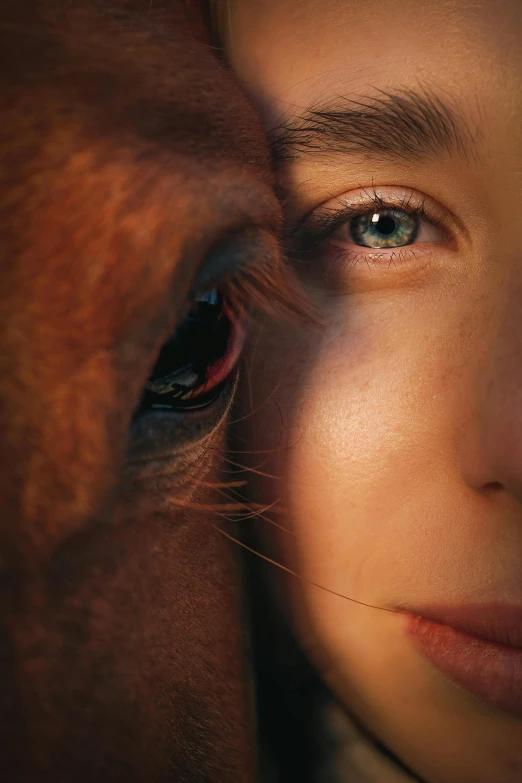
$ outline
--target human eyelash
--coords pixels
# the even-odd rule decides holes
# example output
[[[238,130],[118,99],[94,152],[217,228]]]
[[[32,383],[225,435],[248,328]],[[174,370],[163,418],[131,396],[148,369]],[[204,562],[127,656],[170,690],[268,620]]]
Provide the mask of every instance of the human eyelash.
[[[408,194],[401,199],[382,197],[373,186],[371,190],[362,190],[366,198],[354,204],[346,204],[340,207],[319,208],[313,213],[307,215],[288,231],[285,238],[285,245],[288,256],[294,261],[307,260],[317,248],[334,234],[336,230],[355,218],[376,211],[390,209],[401,211],[424,220],[446,233],[445,220],[427,206],[427,200],[422,197],[418,201],[412,193]]]

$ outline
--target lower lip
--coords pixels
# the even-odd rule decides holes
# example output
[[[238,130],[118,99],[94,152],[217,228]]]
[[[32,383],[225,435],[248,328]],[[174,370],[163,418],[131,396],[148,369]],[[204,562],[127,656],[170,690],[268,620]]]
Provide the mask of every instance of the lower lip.
[[[520,716],[522,712],[522,649],[496,643],[458,630],[452,627],[415,615],[407,614],[407,630],[420,652],[436,667],[449,678],[489,706]]]

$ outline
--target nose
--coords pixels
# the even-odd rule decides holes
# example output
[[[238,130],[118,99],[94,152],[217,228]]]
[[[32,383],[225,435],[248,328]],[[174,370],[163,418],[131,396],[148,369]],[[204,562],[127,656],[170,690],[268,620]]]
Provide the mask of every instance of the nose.
[[[461,474],[466,483],[475,490],[503,489],[522,502],[522,279],[518,285],[511,284],[502,304],[499,315],[489,314],[485,317],[492,322],[483,324],[484,342],[482,346],[477,346],[477,352],[480,357],[474,387],[470,391],[469,410],[473,412],[467,417],[460,449],[460,462]]]

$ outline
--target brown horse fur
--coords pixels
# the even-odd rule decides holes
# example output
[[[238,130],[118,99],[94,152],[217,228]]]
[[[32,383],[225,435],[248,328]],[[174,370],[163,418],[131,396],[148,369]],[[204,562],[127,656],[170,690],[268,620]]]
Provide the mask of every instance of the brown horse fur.
[[[196,280],[213,248],[228,241],[252,278],[262,262],[265,286],[272,279],[274,294],[282,296],[285,286],[275,238],[281,215],[272,191],[269,162],[259,121],[236,83],[204,44],[202,28],[191,29],[180,0],[2,0],[0,15],[0,699],[0,778],[5,781],[42,782],[248,781],[254,778],[253,719],[245,654],[237,548],[215,528],[224,441],[224,414],[209,424],[204,415],[186,414],[143,425],[138,436],[129,435],[131,419],[159,349],[186,311]]]

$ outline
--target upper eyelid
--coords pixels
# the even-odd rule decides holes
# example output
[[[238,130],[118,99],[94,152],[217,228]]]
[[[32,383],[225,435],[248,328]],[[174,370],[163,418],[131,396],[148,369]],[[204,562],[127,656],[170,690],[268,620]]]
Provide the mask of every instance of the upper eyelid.
[[[452,238],[454,234],[461,233],[468,237],[468,233],[465,227],[452,212],[435,199],[411,188],[392,185],[376,186],[372,182],[372,186],[352,189],[329,199],[310,210],[287,230],[285,238],[288,244],[287,251],[292,255],[305,255],[316,246],[330,237],[334,231],[353,217],[363,214],[373,208],[379,209],[394,208],[417,213],[447,234],[448,238]],[[390,190],[407,194],[402,198],[392,198],[384,192]],[[359,198],[350,204],[349,194],[364,194],[364,198]],[[332,210],[330,215],[325,214],[328,209]]]
[[[324,212],[333,204],[330,208],[334,214],[341,208],[348,214],[352,212],[354,217],[367,211],[390,208],[413,212],[424,212],[433,223],[443,223],[453,217],[452,213],[432,198],[413,189],[394,186],[386,186],[378,187],[373,185],[369,187],[361,187],[345,192],[318,205],[301,219],[309,223],[314,216],[319,215],[319,220],[324,216]],[[405,194],[400,198],[390,197],[387,192],[380,196],[379,191],[391,190]],[[358,198],[355,202],[347,197],[354,193],[358,195],[363,194],[364,198]]]

